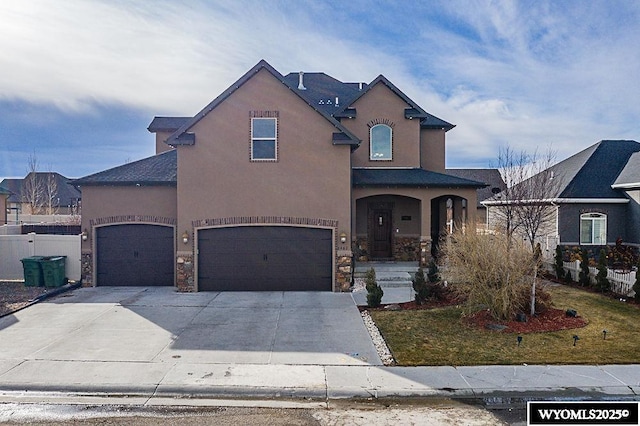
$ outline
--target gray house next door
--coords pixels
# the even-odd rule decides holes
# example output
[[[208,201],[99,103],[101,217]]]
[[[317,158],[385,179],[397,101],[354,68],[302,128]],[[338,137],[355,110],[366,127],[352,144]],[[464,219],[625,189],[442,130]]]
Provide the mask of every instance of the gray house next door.
[[[333,238],[331,229],[324,229],[282,226],[244,226],[236,227],[207,229],[198,231],[198,290],[203,291],[332,291]]]
[[[174,284],[174,231],[173,227],[143,224],[127,224],[101,227],[96,229],[96,242],[97,286],[170,286]]]

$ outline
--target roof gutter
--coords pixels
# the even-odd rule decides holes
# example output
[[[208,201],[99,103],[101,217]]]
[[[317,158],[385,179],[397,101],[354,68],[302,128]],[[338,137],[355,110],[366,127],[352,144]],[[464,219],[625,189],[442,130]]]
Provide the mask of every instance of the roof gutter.
[[[625,204],[630,203],[628,199],[613,198],[615,199],[607,198],[600,199],[596,198],[550,198],[546,199],[516,200],[486,200],[481,202],[482,205],[489,206],[509,205],[518,204],[533,204],[548,203],[553,205],[558,204]]]

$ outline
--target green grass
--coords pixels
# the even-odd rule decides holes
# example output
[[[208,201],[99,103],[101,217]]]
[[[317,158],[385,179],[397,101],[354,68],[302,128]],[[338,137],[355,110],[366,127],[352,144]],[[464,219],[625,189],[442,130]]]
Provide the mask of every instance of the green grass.
[[[624,364],[640,362],[640,308],[596,294],[565,286],[550,286],[554,307],[565,310],[570,308],[589,321],[588,325],[582,328],[552,332],[522,334],[523,339],[521,345],[517,346],[517,334],[472,328],[463,323],[461,308],[451,307],[420,311],[370,311],[371,315],[386,341],[398,365],[450,365],[455,366],[478,365],[547,364]],[[574,348],[573,335],[578,335],[580,339]],[[603,340],[603,332],[606,328],[608,337]]]

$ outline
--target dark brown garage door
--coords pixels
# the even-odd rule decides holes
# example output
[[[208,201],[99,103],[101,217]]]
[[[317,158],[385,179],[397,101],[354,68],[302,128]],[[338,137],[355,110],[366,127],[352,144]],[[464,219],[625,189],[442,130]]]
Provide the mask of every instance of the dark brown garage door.
[[[129,225],[116,225],[97,228],[97,285],[102,286],[172,286],[174,281],[173,254],[173,248],[174,232],[172,227],[140,224],[133,224]]]
[[[198,231],[198,286],[200,291],[332,291],[332,230],[323,229],[279,226],[249,226],[245,227],[219,228]]]

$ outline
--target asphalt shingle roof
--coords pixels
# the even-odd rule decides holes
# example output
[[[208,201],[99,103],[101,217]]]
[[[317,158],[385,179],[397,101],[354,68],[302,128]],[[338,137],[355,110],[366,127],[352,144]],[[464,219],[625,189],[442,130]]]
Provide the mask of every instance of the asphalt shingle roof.
[[[553,166],[554,174],[564,179],[559,191],[559,198],[604,198],[608,199],[625,198],[623,193],[611,188],[627,164],[632,154],[640,151],[640,143],[629,140],[603,140],[581,152]]]
[[[487,200],[495,195],[495,191],[502,191],[506,189],[506,185],[503,180],[498,169],[446,169],[446,174],[475,181],[487,183],[486,187],[478,189],[477,196],[478,207],[481,207],[481,201]]]
[[[167,132],[174,132],[193,117],[160,117],[156,116],[152,121],[148,127],[149,132],[158,132],[162,131]]]
[[[635,152],[630,156],[628,161],[624,168],[616,180],[613,185],[618,186],[631,187],[640,188],[640,152]]]
[[[153,185],[177,185],[177,154],[175,148],[157,155],[123,165],[94,174],[72,181],[74,185],[86,186],[91,185],[134,185],[138,184]]]
[[[485,183],[472,180],[426,170],[418,168],[406,169],[396,169],[371,168],[367,169],[353,169],[353,186],[398,186],[421,187],[469,187],[480,188],[485,186]]]

